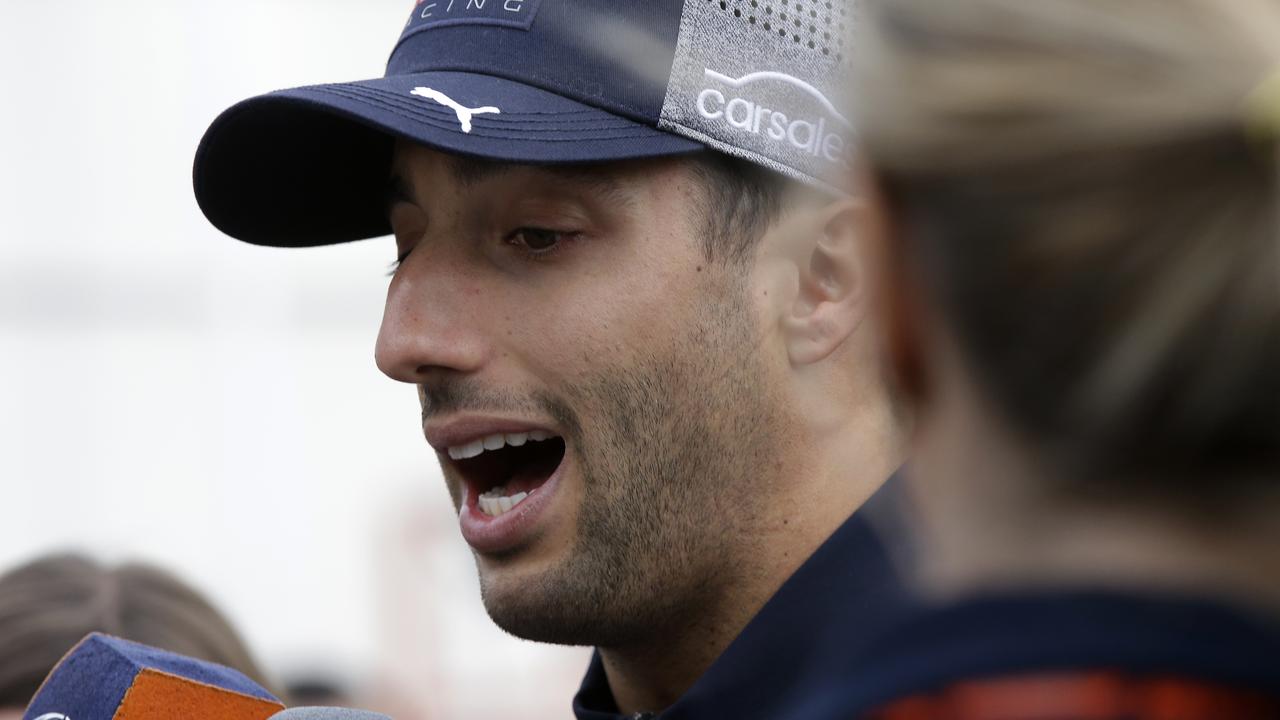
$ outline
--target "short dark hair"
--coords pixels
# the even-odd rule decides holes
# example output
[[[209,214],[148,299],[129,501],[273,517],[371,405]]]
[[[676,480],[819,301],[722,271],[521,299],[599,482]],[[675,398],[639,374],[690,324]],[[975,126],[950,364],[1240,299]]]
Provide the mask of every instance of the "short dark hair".
[[[718,152],[708,151],[691,157],[692,167],[704,190],[702,211],[706,221],[704,252],[709,261],[721,261],[729,263],[748,263],[763,234],[781,217],[786,193],[793,181],[776,172],[754,163]]]

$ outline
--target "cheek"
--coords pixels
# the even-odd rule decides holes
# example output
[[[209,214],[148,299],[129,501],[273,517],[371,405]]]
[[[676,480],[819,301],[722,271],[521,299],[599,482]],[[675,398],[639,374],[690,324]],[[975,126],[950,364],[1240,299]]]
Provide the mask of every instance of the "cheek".
[[[599,374],[611,366],[628,366],[627,358],[668,348],[676,337],[686,333],[695,311],[709,301],[712,272],[686,225],[671,219],[680,213],[651,211],[639,213],[633,225],[615,228],[613,236],[592,241],[564,263],[535,282],[507,288],[500,316],[508,352],[548,374],[547,381],[573,381],[565,374]]]
[[[664,299],[653,299],[632,295],[624,298],[612,293],[593,302],[573,303],[554,318],[522,333],[526,347],[537,357],[536,364],[559,377],[561,383],[614,374],[612,368],[624,368],[635,364],[640,356],[662,354],[672,343],[686,319]]]
[[[543,319],[524,327],[523,339],[554,367],[573,368],[593,374],[606,367],[629,364],[626,358],[644,354],[652,354],[670,346],[674,338],[681,335],[692,320],[691,309],[707,301],[706,292],[698,290],[693,278],[669,272],[632,272],[603,282],[587,284],[564,290],[552,310]]]

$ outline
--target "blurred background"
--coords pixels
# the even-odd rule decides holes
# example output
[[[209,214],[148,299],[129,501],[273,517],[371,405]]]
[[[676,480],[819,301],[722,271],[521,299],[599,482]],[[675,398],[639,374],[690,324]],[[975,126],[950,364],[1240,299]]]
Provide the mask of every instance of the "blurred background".
[[[388,239],[302,251],[251,247],[223,237],[204,220],[191,193],[191,163],[202,132],[221,110],[248,96],[282,87],[380,76],[412,0],[63,0],[2,0],[0,18],[0,341],[0,572],[48,552],[78,549],[104,561],[143,560],[169,569],[198,588],[228,615],[277,682],[319,678],[343,686],[355,702],[411,718],[563,717],[587,662],[587,650],[536,646],[501,634],[482,612],[470,553],[462,541],[434,459],[421,436],[415,392],[380,375],[371,357],[395,245]]]

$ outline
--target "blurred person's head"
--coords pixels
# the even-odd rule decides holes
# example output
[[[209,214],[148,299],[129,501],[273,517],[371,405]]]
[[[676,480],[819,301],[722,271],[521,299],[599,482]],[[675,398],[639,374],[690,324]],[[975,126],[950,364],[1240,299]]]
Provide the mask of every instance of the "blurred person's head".
[[[245,644],[224,616],[193,588],[163,570],[139,562],[107,566],[80,555],[70,554],[41,558],[0,575],[0,719],[7,711],[19,714],[60,659],[89,633],[101,632],[184,655],[228,666],[244,673],[264,687],[271,687]]]
[[[1274,0],[871,0],[859,42],[859,126],[877,205],[872,233],[881,237],[890,356],[902,389],[919,405],[916,471],[935,542],[931,576],[945,584],[1081,581],[1219,586],[1255,596],[1278,576],[1275,513],[1280,504],[1280,6]]]

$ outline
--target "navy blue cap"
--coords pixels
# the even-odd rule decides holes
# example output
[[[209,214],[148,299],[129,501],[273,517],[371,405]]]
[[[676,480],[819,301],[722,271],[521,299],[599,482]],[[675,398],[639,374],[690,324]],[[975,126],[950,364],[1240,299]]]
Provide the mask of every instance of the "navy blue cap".
[[[402,138],[450,153],[513,163],[587,163],[679,155],[711,148],[743,157],[800,179],[822,182],[813,165],[842,160],[841,126],[847,124],[821,89],[824,59],[836,64],[841,53],[835,43],[814,41],[843,20],[843,3],[820,0],[711,2],[707,0],[418,0],[380,79],[283,90],[243,101],[217,117],[198,147],[194,171],[196,198],[209,220],[226,234],[257,245],[314,246],[386,235],[385,192],[394,138]],[[819,10],[831,26],[819,28]],[[810,109],[793,110],[797,98]]]

